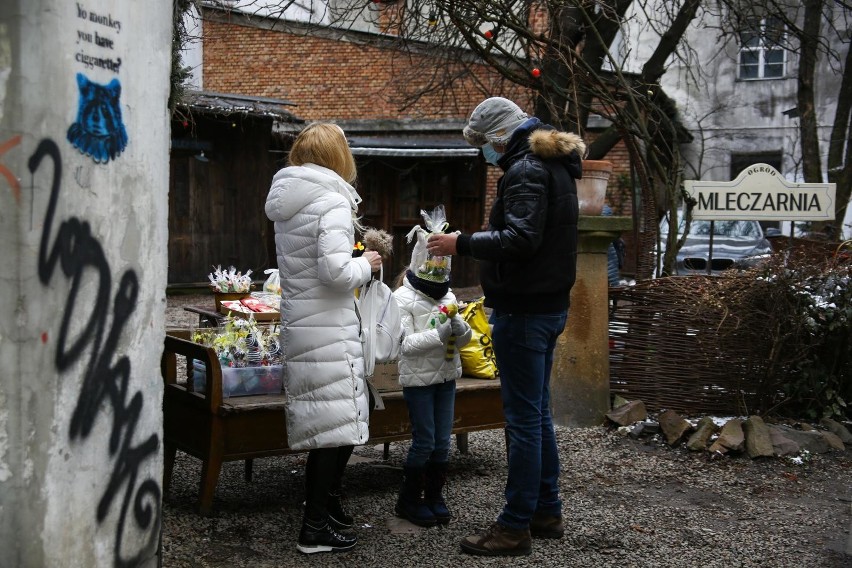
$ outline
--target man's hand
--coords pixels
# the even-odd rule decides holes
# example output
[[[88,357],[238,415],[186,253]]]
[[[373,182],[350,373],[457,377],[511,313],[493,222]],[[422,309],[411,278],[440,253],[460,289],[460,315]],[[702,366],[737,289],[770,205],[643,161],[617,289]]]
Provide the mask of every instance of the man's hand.
[[[450,233],[448,234],[433,234],[429,236],[427,243],[427,251],[434,256],[449,256],[457,254],[456,242],[458,237],[458,233]]]

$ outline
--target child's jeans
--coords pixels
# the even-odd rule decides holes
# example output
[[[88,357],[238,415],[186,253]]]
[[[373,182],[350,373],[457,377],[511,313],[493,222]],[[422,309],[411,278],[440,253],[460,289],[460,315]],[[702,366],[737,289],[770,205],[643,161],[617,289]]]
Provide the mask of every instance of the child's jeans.
[[[403,395],[408,407],[412,431],[412,440],[405,466],[423,468],[429,460],[434,463],[444,463],[448,462],[451,443],[451,433],[453,424],[456,381],[452,380],[446,382],[427,386],[403,387]]]

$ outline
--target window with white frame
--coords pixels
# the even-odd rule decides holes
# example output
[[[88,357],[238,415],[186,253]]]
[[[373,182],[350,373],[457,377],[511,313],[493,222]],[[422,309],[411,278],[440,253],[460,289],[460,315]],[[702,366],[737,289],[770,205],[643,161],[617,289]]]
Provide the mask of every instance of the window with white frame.
[[[771,17],[750,20],[750,25],[739,33],[740,42],[739,79],[758,79],[781,78],[785,73],[786,52],[784,45],[786,34],[784,26],[780,19]]]

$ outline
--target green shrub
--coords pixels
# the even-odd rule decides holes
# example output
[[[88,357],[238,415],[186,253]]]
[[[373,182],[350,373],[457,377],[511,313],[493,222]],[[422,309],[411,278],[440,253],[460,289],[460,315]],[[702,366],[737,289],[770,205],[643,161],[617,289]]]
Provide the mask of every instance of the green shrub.
[[[736,278],[754,278],[754,285],[731,297],[728,309],[743,314],[739,332],[749,329],[755,344],[768,348],[762,392],[765,411],[815,419],[825,417],[845,419],[849,413],[848,401],[852,401],[852,265],[837,262],[833,257],[827,260],[817,260],[812,257],[778,253],[764,266],[739,274]]]

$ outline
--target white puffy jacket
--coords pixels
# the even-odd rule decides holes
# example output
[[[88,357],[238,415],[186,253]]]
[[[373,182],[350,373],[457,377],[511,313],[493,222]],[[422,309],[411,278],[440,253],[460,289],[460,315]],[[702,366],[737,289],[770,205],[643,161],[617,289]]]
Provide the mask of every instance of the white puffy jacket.
[[[298,450],[364,444],[368,439],[368,398],[364,376],[364,362],[359,323],[354,304],[354,290],[368,281],[371,275],[371,268],[366,258],[352,258],[354,239],[353,213],[361,199],[353,188],[332,170],[312,164],[283,168],[274,177],[265,207],[268,218],[274,222],[276,251],[282,291],[281,308],[282,320],[281,341],[284,363],[284,390],[288,398],[286,416],[289,448]]]
[[[430,322],[438,313],[440,304],[447,306],[457,303],[455,295],[450,291],[438,301],[413,288],[406,277],[402,285],[394,291],[394,296],[400,308],[402,324],[405,331],[398,361],[399,381],[403,387],[426,386],[457,379],[463,375],[459,349],[470,341],[472,334],[469,324],[460,316],[456,316],[457,325],[463,325],[465,332],[455,337],[455,342],[450,357],[448,357],[449,338],[443,341],[438,332]]]

